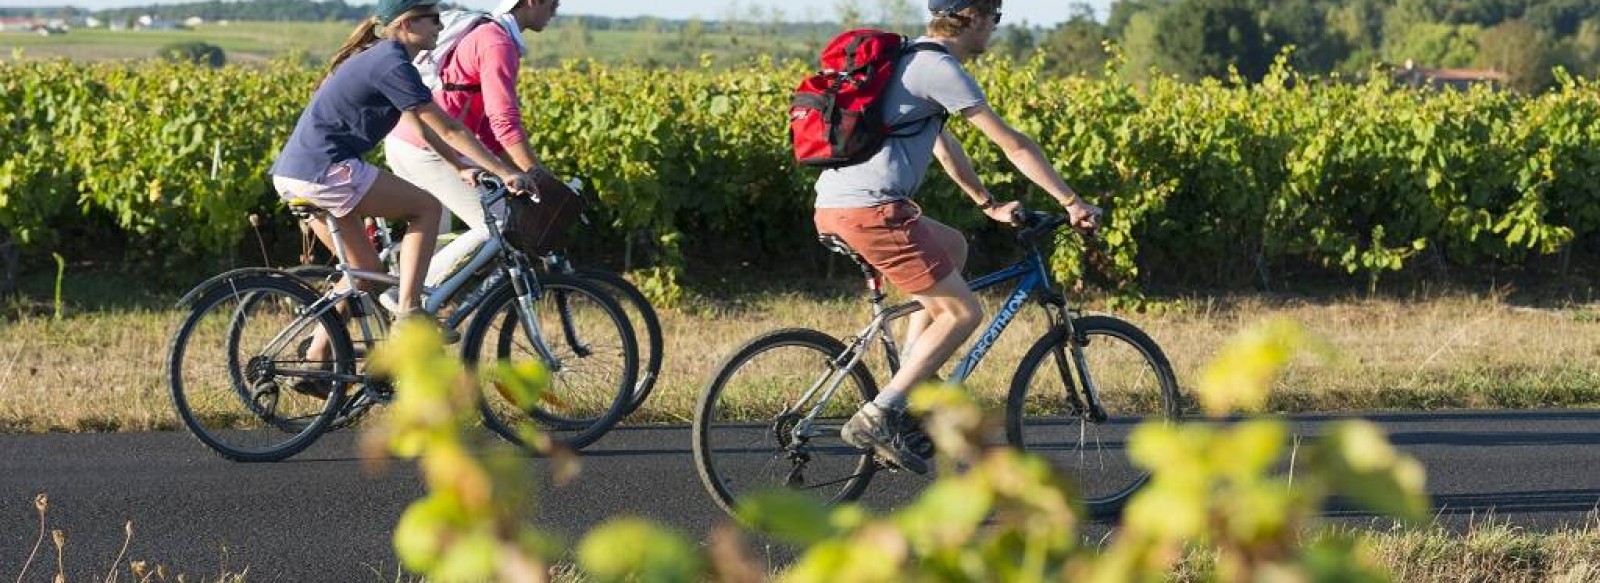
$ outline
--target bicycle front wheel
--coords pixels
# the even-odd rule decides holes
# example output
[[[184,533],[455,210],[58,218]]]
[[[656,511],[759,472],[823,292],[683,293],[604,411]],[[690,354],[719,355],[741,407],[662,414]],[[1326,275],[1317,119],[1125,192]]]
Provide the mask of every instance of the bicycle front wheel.
[[[631,398],[623,412],[624,417],[630,415],[642,405],[650,394],[659,375],[663,358],[663,336],[658,316],[649,301],[637,287],[617,273],[593,269],[578,269],[572,274],[579,278],[600,284],[613,294],[625,311],[634,328],[635,336],[642,350],[641,358],[642,366],[638,373]]]
[[[1006,430],[1010,445],[1047,459],[1066,472],[1092,515],[1102,518],[1115,516],[1129,497],[1148,480],[1149,473],[1133,465],[1127,454],[1126,441],[1133,428],[1143,420],[1177,420],[1181,409],[1176,378],[1164,354],[1150,337],[1129,323],[1112,317],[1092,316],[1074,319],[1075,338],[1064,328],[1056,328],[1040,339],[1024,357],[1014,377],[1007,404]],[[1103,417],[1090,409],[1084,388],[1087,379],[1104,412]],[[1082,359],[1076,361],[1073,350],[1081,351]]]
[[[602,437],[618,420],[632,395],[638,363],[638,349],[628,318],[610,295],[592,283],[559,275],[540,275],[540,296],[531,299],[532,322],[524,323],[519,297],[509,283],[492,294],[477,312],[463,337],[463,357],[469,367],[479,368],[499,362],[537,361],[550,368],[551,385],[537,404],[518,404],[492,382],[482,383],[484,421],[490,429],[515,444],[527,446],[516,427],[531,421],[558,443],[577,450]],[[556,360],[553,367],[538,350],[537,343],[542,343]]]
[[[785,487],[833,504],[858,498],[867,486],[875,469],[871,454],[841,441],[839,429],[861,404],[875,397],[878,389],[865,366],[859,364],[844,372],[834,361],[847,350],[839,340],[815,330],[785,329],[755,338],[726,359],[700,396],[693,424],[693,454],[699,475],[719,506],[732,515],[740,498],[756,491]],[[838,391],[824,402],[826,389],[839,380]]]
[[[333,381],[331,376],[353,374],[353,350],[347,333],[331,311],[308,319],[301,316],[318,297],[303,285],[286,278],[263,276],[240,277],[201,296],[174,336],[168,354],[169,385],[178,415],[193,435],[224,458],[245,462],[277,461],[298,453],[315,440],[337,414],[346,385]],[[300,353],[320,328],[331,348],[331,359],[311,362]]]

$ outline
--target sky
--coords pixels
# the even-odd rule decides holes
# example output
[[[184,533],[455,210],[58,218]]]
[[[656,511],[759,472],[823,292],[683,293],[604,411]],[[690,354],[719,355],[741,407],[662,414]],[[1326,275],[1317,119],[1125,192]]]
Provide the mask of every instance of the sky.
[[[598,15],[618,17],[649,15],[668,18],[685,18],[697,16],[704,20],[717,20],[728,14],[730,5],[736,5],[739,13],[748,14],[750,7],[758,5],[767,11],[779,7],[790,20],[807,19],[809,10],[816,10],[819,19],[831,18],[835,2],[831,0],[677,0],[651,2],[638,0],[562,0],[561,13]],[[1050,26],[1065,20],[1072,14],[1072,6],[1077,0],[1006,0],[1002,10],[1006,22]],[[126,6],[182,3],[182,0],[0,0],[0,6],[58,5],[65,4],[93,10]],[[1103,20],[1107,14],[1112,0],[1081,0],[1095,9],[1098,17]],[[485,9],[492,8],[495,0],[455,0],[458,4]],[[870,16],[878,0],[855,0]],[[925,8],[925,0],[910,0],[915,5]]]

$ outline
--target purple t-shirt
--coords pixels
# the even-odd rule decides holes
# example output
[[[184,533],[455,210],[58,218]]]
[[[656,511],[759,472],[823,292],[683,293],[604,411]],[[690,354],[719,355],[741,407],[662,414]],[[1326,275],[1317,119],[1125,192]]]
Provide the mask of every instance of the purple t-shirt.
[[[360,157],[375,148],[398,123],[403,112],[412,110],[431,101],[431,93],[410,61],[403,45],[393,40],[384,40],[345,60],[316,91],[270,171],[272,175],[317,182],[332,164]]]

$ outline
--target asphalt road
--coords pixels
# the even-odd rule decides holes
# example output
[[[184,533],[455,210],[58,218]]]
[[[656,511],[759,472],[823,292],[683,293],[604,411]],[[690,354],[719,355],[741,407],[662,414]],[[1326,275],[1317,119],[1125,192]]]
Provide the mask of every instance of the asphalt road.
[[[123,524],[132,520],[134,535],[126,555],[131,559],[166,564],[196,579],[246,571],[251,581],[396,581],[398,566],[390,546],[392,528],[406,504],[423,494],[414,466],[399,462],[376,474],[362,469],[353,432],[332,433],[293,459],[275,464],[240,464],[223,461],[185,433],[0,436],[0,577],[15,577],[39,533],[33,498],[42,491],[49,494],[48,528],[66,532],[66,566],[70,581],[102,580],[123,543]],[[1488,516],[1532,531],[1585,525],[1600,505],[1600,410],[1364,414],[1388,429],[1392,442],[1424,461],[1440,524],[1459,531]],[[540,528],[573,539],[609,518],[627,515],[645,516],[697,537],[725,519],[703,489],[692,466],[687,426],[619,428],[584,453],[582,474],[562,487],[541,484],[536,522]],[[867,499],[875,506],[891,506],[905,497],[907,478],[874,481]],[[54,554],[48,539],[26,580],[47,582],[54,573]],[[1312,436],[1325,421],[1347,416],[1294,416],[1297,432]],[[1385,526],[1389,523],[1353,512],[1329,510],[1337,521]],[[545,476],[548,462],[533,460]]]

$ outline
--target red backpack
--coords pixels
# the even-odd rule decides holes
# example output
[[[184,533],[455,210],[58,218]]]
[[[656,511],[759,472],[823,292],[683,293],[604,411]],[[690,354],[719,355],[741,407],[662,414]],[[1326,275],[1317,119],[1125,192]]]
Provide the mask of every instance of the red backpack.
[[[820,60],[822,70],[804,80],[794,92],[789,113],[790,136],[796,160],[800,165],[836,168],[856,164],[873,156],[883,145],[886,139],[909,127],[930,122],[932,118],[891,126],[884,124],[881,97],[895,72],[899,58],[911,52],[929,50],[948,53],[942,45],[929,42],[913,43],[901,35],[869,29],[847,31],[836,37],[825,47]]]

